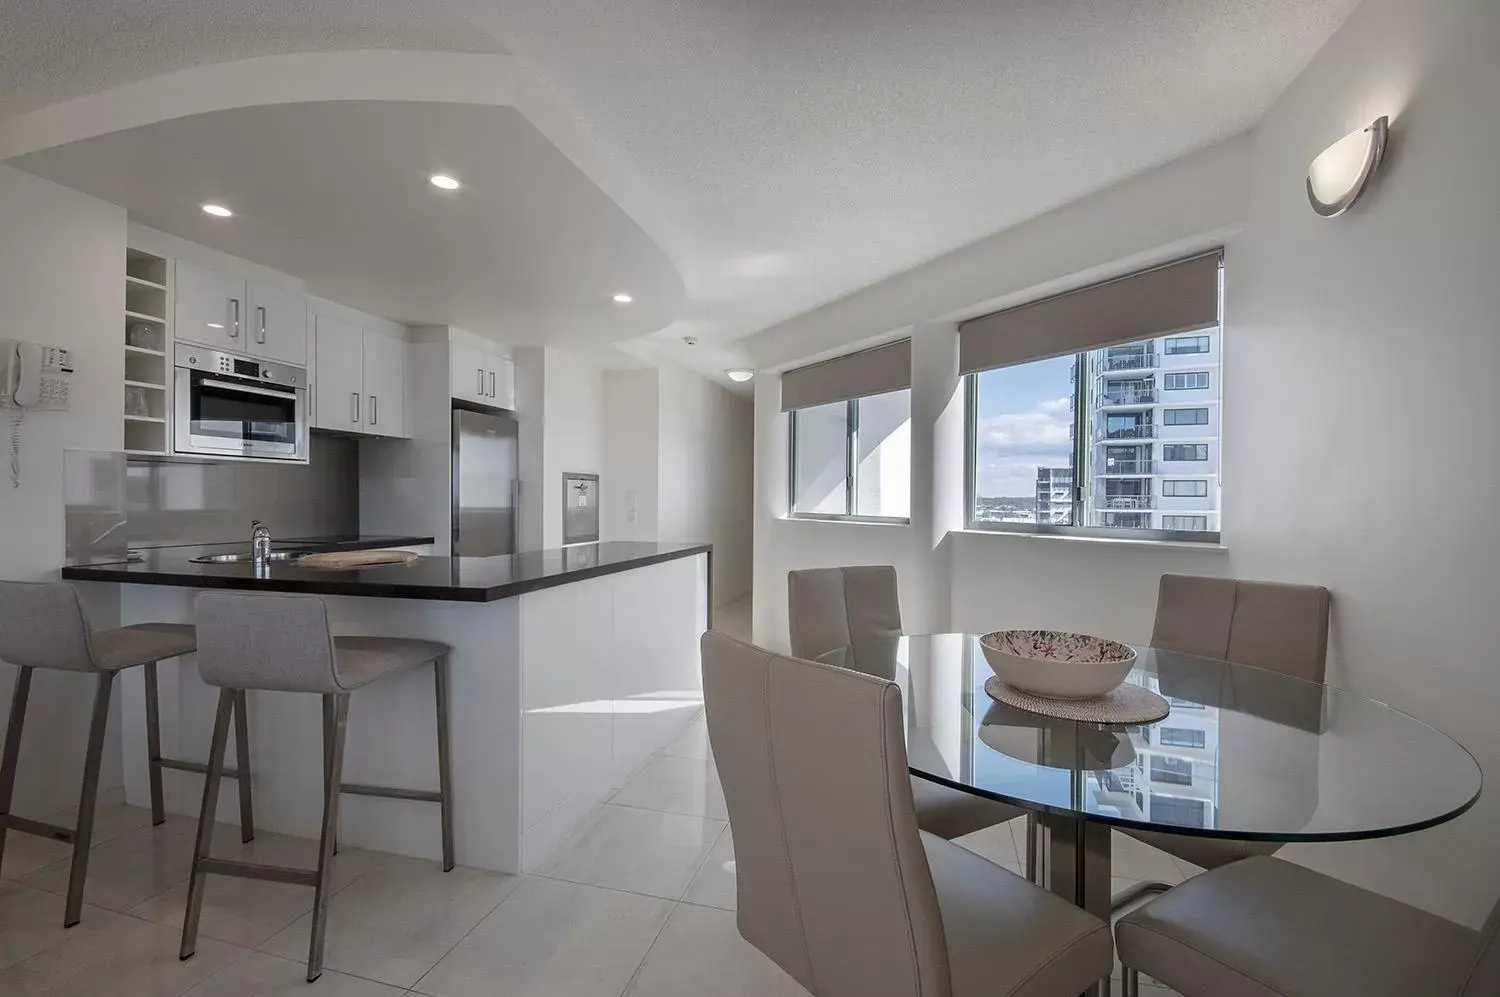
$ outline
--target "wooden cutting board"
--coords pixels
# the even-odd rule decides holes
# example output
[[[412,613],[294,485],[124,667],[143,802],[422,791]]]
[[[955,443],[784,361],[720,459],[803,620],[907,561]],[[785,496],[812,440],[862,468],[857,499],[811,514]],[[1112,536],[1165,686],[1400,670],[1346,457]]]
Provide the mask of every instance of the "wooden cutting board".
[[[386,564],[409,564],[419,559],[419,555],[409,551],[386,549],[330,552],[312,554],[298,559],[296,566],[328,570],[340,570]]]

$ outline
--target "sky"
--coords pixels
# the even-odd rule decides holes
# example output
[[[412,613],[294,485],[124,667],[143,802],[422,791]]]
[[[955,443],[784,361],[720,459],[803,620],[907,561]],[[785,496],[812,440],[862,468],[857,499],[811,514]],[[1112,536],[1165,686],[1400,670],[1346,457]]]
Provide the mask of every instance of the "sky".
[[[1071,453],[1069,400],[1072,390],[1070,372],[1075,356],[1067,355],[1051,360],[984,372],[978,376],[977,421],[976,493],[981,497],[1034,497],[1037,467],[1069,466]]]

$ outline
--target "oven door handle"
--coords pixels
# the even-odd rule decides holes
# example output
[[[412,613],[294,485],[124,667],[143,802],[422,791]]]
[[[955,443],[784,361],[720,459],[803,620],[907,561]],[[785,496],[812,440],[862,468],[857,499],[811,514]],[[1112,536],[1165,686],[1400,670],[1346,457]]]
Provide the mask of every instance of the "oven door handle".
[[[297,397],[296,390],[284,391],[273,390],[204,378],[199,382],[199,386],[220,388],[238,392],[291,400],[295,401]]]

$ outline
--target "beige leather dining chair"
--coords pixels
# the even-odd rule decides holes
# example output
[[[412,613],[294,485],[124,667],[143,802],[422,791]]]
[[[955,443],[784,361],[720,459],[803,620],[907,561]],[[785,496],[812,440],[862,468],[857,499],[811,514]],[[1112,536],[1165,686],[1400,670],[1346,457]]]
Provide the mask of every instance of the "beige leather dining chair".
[[[1256,666],[1320,684],[1325,680],[1331,597],[1329,589],[1315,586],[1167,574],[1160,578],[1155,622],[1151,643],[1153,647]],[[1121,828],[1128,835],[1204,868],[1214,868],[1254,855],[1269,855],[1282,848],[1282,843],[1201,838],[1160,832]]]
[[[790,639],[793,656],[808,660],[846,646],[898,638],[902,633],[896,573],[894,567],[873,565],[796,570],[788,573]],[[1024,809],[964,793],[914,776],[912,781],[919,825],[923,830],[949,840],[1029,814]],[[1028,829],[1027,876],[1035,881],[1034,829]]]
[[[739,933],[817,997],[1074,997],[1110,975],[1113,964],[1112,945],[1104,922],[960,846],[919,830],[907,769],[900,689],[892,682],[849,670],[786,657],[711,631],[701,641],[708,731],[735,838]]]
[[[1120,919],[1116,927],[1119,955],[1125,968],[1125,997],[1137,997],[1140,972],[1155,978],[1186,997],[1413,997],[1494,997],[1500,993],[1500,902],[1479,933],[1389,898],[1278,859],[1257,856],[1198,876]]]

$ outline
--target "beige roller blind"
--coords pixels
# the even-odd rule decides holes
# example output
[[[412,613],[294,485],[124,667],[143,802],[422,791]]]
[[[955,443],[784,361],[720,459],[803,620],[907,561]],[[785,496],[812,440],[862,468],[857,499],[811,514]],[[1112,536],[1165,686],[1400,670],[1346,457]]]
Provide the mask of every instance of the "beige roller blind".
[[[911,344],[909,338],[785,372],[781,377],[782,399],[782,412],[909,388],[911,375]]]
[[[1218,275],[1221,253],[1217,252],[1177,262],[960,323],[960,370],[964,374],[1126,342],[1206,328],[1218,322]]]

